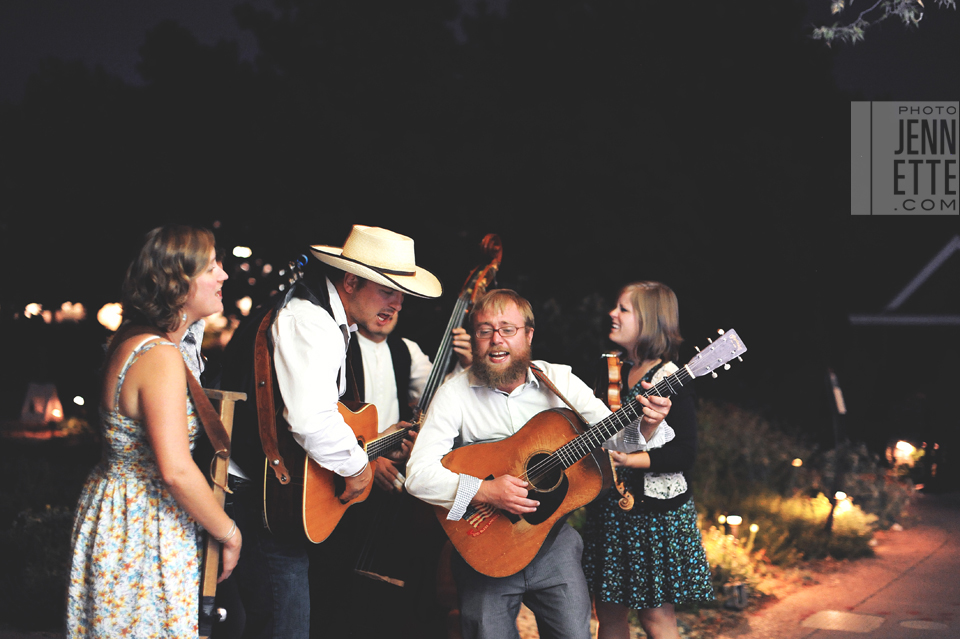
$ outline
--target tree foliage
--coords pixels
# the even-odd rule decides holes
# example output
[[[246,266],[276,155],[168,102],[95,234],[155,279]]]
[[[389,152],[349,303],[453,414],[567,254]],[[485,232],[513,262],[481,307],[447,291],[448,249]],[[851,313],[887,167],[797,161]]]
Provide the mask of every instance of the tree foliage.
[[[835,23],[829,26],[818,27],[811,33],[814,39],[824,41],[828,46],[837,41],[856,44],[855,43],[863,40],[867,29],[892,17],[899,18],[903,25],[909,28],[918,27],[926,9],[923,0],[875,0],[873,4],[858,14],[848,23]],[[830,12],[835,15],[843,13],[848,8],[846,0],[830,0]],[[936,0],[939,7],[948,7],[956,9],[955,0]],[[848,3],[852,9],[853,0]]]

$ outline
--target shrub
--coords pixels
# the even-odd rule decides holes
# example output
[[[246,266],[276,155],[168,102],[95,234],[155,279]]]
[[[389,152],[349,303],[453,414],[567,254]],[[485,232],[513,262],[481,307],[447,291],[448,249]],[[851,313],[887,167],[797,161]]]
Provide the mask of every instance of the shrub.
[[[0,572],[5,575],[0,585],[0,617],[17,625],[52,629],[59,628],[64,617],[67,577],[69,569],[70,539],[73,516],[71,507],[48,507],[38,510],[29,509],[20,513],[10,528],[0,532],[0,545],[4,550],[0,555]]]
[[[700,511],[712,522],[718,515],[735,513],[744,517],[743,532],[753,522],[760,527],[750,550],[761,550],[765,559],[780,566],[794,565],[801,560],[826,557],[849,558],[871,555],[869,543],[874,529],[889,526],[899,519],[913,492],[912,483],[898,481],[895,472],[885,466],[861,444],[843,443],[833,450],[822,452],[776,429],[755,413],[731,406],[723,406],[704,401],[699,406],[700,446],[697,461],[690,475],[694,497]],[[831,501],[826,495],[833,495],[842,490],[850,499],[841,501],[828,530]],[[730,571],[731,566],[715,566],[714,571],[722,575]],[[793,466],[794,459],[803,460],[801,465]]]

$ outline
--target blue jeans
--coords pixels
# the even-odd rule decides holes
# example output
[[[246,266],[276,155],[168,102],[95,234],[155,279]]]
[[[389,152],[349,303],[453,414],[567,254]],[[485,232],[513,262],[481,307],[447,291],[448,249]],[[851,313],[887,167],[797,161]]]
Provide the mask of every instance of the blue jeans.
[[[464,639],[520,639],[516,623],[522,601],[536,616],[539,634],[542,639],[589,639],[590,633],[591,605],[581,561],[583,544],[578,532],[564,522],[549,536],[536,556],[526,568],[511,576],[500,578],[489,577],[476,572],[455,552],[451,559],[451,567],[460,597],[461,628]]]
[[[262,495],[251,482],[234,482],[235,519],[243,537],[241,556],[234,574],[246,616],[244,637],[258,639],[309,639],[310,600],[308,577],[309,560],[306,541],[292,542],[278,540],[264,525],[262,511]]]

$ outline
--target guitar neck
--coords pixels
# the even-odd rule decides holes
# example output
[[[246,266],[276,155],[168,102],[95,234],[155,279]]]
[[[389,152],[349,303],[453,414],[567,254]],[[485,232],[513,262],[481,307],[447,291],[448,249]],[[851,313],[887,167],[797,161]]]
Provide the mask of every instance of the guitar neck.
[[[631,396],[628,400],[624,401],[620,409],[599,422],[590,426],[586,431],[557,450],[552,454],[563,463],[564,468],[568,468],[601,446],[609,439],[621,431],[628,425],[642,418],[642,407],[636,396]],[[686,382],[692,382],[694,377],[686,366],[674,373],[662,379],[654,387],[643,392],[642,397],[675,395],[681,390]]]
[[[369,460],[372,461],[378,458],[384,454],[400,447],[408,432],[414,428],[412,426],[403,428],[372,440],[367,443],[366,450]]]

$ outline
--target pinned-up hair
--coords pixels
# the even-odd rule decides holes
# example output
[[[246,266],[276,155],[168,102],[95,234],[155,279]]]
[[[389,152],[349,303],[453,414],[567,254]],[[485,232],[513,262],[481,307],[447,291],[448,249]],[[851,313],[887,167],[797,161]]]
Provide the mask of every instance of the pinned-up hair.
[[[179,225],[167,225],[153,229],[147,235],[145,241],[137,256],[129,266],[123,283],[121,299],[124,321],[158,328],[166,332],[176,330],[180,323],[180,313],[188,298],[191,283],[209,263],[211,249],[215,249],[215,238],[209,230]]]

